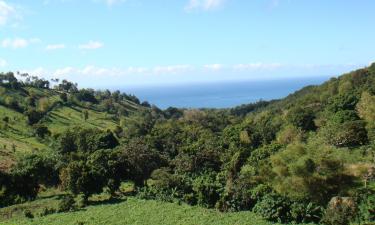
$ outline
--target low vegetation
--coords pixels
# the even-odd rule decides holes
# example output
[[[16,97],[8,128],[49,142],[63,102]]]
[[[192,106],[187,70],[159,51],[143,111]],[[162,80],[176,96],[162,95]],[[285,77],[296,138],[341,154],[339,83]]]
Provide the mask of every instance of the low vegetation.
[[[230,213],[221,213],[214,210],[210,210],[198,207],[193,207],[185,204],[169,203],[164,203],[159,201],[147,200],[142,200],[134,198],[129,198],[125,200],[120,200],[116,203],[105,202],[98,205],[93,205],[81,210],[73,212],[59,213],[55,213],[44,216],[40,216],[37,212],[32,220],[20,215],[19,219],[14,219],[1,223],[5,225],[12,224],[16,225],[20,224],[24,225],[29,224],[41,225],[54,224],[62,224],[64,225],[71,224],[100,225],[105,224],[134,225],[132,224],[147,225],[151,224],[160,225],[193,225],[197,224],[218,225],[239,225],[243,224],[254,225],[270,225],[271,223],[265,221],[258,216],[250,212]],[[42,209],[41,213],[46,211]]]

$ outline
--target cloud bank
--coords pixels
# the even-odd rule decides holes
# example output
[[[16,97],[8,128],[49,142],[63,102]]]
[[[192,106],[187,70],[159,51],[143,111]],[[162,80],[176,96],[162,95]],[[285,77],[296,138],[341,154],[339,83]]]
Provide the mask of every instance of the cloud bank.
[[[217,9],[221,7],[224,4],[225,0],[189,0],[189,1],[185,7],[185,11],[189,11],[188,12],[196,10],[202,10],[207,11]]]
[[[5,38],[1,43],[1,47],[6,48],[18,49],[19,48],[25,48],[29,46],[31,44],[35,44],[40,42],[42,41],[38,38],[25,39],[23,38]]]
[[[78,48],[84,50],[90,50],[102,48],[104,46],[103,43],[102,43],[98,41],[89,41],[88,43],[79,45]]]
[[[15,8],[10,5],[4,1],[0,1],[0,26],[3,26],[7,24],[11,18],[16,16],[16,12]]]

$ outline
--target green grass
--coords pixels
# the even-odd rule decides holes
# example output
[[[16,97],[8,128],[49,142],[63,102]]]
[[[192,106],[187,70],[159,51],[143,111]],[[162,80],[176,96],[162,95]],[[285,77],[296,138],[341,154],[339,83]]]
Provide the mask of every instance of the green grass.
[[[20,153],[31,152],[35,149],[44,149],[48,147],[39,140],[32,136],[32,128],[26,125],[26,118],[23,114],[10,109],[0,105],[0,170],[4,170],[14,163],[15,158],[16,154]],[[2,119],[9,116],[9,123],[5,123]]]
[[[111,119],[111,117],[105,113],[93,110],[88,110],[89,114],[89,118],[85,121],[83,118],[83,113],[82,113],[84,109],[79,107],[61,107],[49,113],[44,124],[48,126],[49,130],[53,133],[60,133],[62,130],[72,126],[81,126],[93,128],[106,129],[113,129],[116,127],[117,123]]]
[[[77,212],[63,213],[58,213],[42,217],[36,217],[33,219],[19,218],[22,216],[6,221],[0,221],[1,224],[8,225],[45,225],[49,224],[74,225],[81,223],[87,225],[212,225],[270,225],[271,223],[267,222],[250,212],[228,213],[220,213],[218,211],[189,206],[184,204],[180,205],[176,203],[167,203],[149,200],[141,200],[134,198],[130,198],[119,203],[107,204],[105,202],[100,205],[94,206],[90,206]],[[50,200],[43,199],[46,203],[51,204]]]
[[[4,208],[0,208],[0,223],[1,225],[7,222],[7,220],[11,219],[15,220],[24,218],[24,211],[27,210],[31,211],[33,215],[38,215],[42,212],[44,208],[52,208],[57,209],[60,198],[63,196],[62,193],[49,193],[45,194],[41,195],[43,196],[39,196],[37,200],[28,202],[22,204],[18,204],[10,206]],[[12,222],[8,224],[14,224],[14,222]]]
[[[7,171],[15,162],[17,155],[33,152],[44,149],[49,149],[50,144],[48,140],[42,140],[33,136],[33,127],[27,124],[27,117],[22,113],[16,111],[6,106],[0,105],[0,171]],[[84,106],[62,106],[56,105],[56,107],[52,107],[45,117],[41,121],[42,124],[46,125],[53,135],[60,133],[69,128],[75,126],[91,128],[96,128],[104,130],[108,129],[112,130],[120,123],[113,120],[113,115],[102,112],[97,109],[95,105],[86,108]],[[53,105],[60,100],[59,91],[34,88],[27,87],[19,90],[15,90],[8,88],[0,87],[0,100],[2,101],[10,96],[17,100],[21,104],[25,104],[25,99],[28,95],[27,93],[32,93],[39,98],[47,99],[49,105]],[[137,111],[139,106],[131,102],[126,101],[122,104],[131,111]],[[83,110],[88,110],[89,118],[84,121],[83,114]],[[2,121],[5,117],[9,117],[9,122]],[[39,100],[37,103],[36,109],[40,109]]]
[[[48,149],[48,142],[37,138],[33,136],[33,128],[27,125],[27,119],[25,115],[0,105],[0,170],[7,170],[15,161],[16,154],[30,153],[36,150]],[[48,114],[42,121],[42,124],[46,125],[50,131],[54,134],[60,133],[69,128],[75,126],[93,128],[98,128],[104,130],[110,129],[113,130],[118,124],[111,117],[112,115],[97,111],[92,109],[88,110],[89,114],[89,118],[85,121],[82,116],[85,109],[77,106],[71,107],[64,106],[55,109]],[[5,123],[3,120],[4,117],[9,117],[9,123]]]

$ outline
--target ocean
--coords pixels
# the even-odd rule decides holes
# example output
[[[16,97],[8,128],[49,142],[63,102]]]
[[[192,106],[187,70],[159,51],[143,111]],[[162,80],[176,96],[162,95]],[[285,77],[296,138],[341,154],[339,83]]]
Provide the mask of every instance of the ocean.
[[[252,103],[261,100],[266,100],[279,99],[285,97],[294,92],[308,85],[318,85],[329,79],[329,77],[311,77],[307,78],[294,78],[274,80],[240,81],[222,82],[202,83],[188,84],[166,85],[139,87],[116,88],[123,92],[136,95],[142,101],[146,101],[162,109],[170,107],[189,108],[225,108],[237,106],[243,104]]]

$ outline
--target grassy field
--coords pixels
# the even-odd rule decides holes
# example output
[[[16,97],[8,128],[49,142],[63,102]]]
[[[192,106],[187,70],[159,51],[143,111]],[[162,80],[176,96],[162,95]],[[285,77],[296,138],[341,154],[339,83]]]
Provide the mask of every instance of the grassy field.
[[[105,129],[113,129],[117,125],[115,121],[113,121],[109,115],[105,113],[93,110],[88,110],[89,118],[85,121],[82,116],[83,115],[82,111],[86,109],[78,107],[61,107],[51,112],[46,118],[46,122],[43,123],[48,126],[49,130],[53,133],[58,133],[67,128],[73,126],[82,126],[94,128]]]
[[[18,218],[6,221],[1,221],[0,223],[6,225],[28,225],[45,225],[49,224],[74,225],[80,224],[91,225],[180,225],[255,225],[268,225],[272,223],[267,222],[250,212],[230,213],[221,213],[216,211],[185,205],[179,205],[176,203],[169,203],[147,200],[141,200],[134,198],[129,198],[119,203],[105,203],[95,206],[91,206],[76,212],[66,213],[59,213],[50,215],[43,217],[35,217],[34,219]],[[39,201],[52,201],[44,199]],[[38,204],[38,202],[34,202],[33,204]]]
[[[48,224],[75,225],[79,224],[92,225],[117,225],[168,225],[211,225],[238,225],[242,224],[255,225],[266,225],[270,224],[252,213],[248,212],[234,213],[221,213],[216,211],[185,205],[179,205],[175,203],[165,203],[156,201],[142,200],[130,198],[125,201],[113,204],[103,204],[96,206],[91,206],[77,212],[53,214],[45,217],[37,217],[33,219],[27,219],[25,218],[17,220],[2,221],[1,224],[24,225],[28,224],[39,225]]]
[[[32,136],[32,132],[31,127],[26,125],[26,117],[22,114],[10,109],[0,105],[0,170],[5,170],[10,167],[14,163],[17,153],[21,153],[30,152],[36,149],[42,149],[47,147],[42,143]],[[2,119],[9,116],[9,122],[5,123]]]

